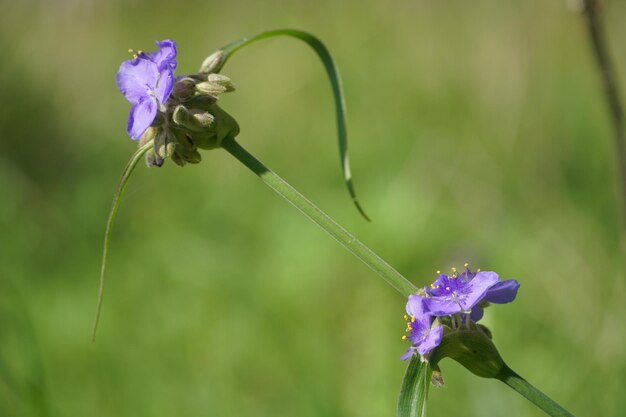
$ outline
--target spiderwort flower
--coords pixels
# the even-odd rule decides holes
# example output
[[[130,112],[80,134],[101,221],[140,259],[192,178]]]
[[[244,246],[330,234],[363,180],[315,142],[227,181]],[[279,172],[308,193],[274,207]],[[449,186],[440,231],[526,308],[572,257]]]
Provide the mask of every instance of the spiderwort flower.
[[[435,282],[426,291],[427,296],[424,301],[427,311],[436,316],[442,316],[451,315],[459,313],[469,313],[476,304],[483,299],[489,289],[499,282],[499,276],[494,272],[489,271],[483,272],[479,272],[470,280],[466,280],[465,276],[457,275],[455,270],[454,274],[451,276],[444,274],[440,274]]]
[[[406,315],[408,336],[402,338],[411,342],[411,346],[401,359],[405,360],[415,354],[421,355],[422,359],[429,358],[431,352],[441,343],[442,339],[448,340],[452,335],[460,331],[472,332],[477,331],[488,336],[489,332],[486,328],[475,323],[482,318],[484,308],[488,306],[490,302],[499,303],[507,303],[513,301],[520,285],[516,280],[501,281],[497,273],[490,271],[483,272],[479,270],[475,273],[470,270],[466,264],[466,269],[459,274],[454,267],[451,275],[442,274],[438,271],[438,278],[434,283],[415,294],[410,295],[406,308],[408,316]]]
[[[127,126],[127,132],[132,139],[138,140],[154,121],[158,111],[165,112],[164,104],[171,95],[174,85],[174,72],[176,68],[176,44],[173,40],[156,41],[159,50],[151,52],[136,52],[132,60],[124,61],[121,65],[116,78],[117,87],[132,105]]]
[[[443,327],[438,319],[435,321],[435,317],[430,314],[425,310],[424,303],[424,299],[419,295],[410,295],[406,307],[407,315],[404,316],[407,323],[407,328],[408,336],[403,336],[403,340],[409,340],[411,345],[400,359],[406,360],[417,353],[423,358],[442,341]]]
[[[139,147],[151,143],[154,147],[145,151],[147,166],[161,166],[167,157],[180,166],[190,163],[198,163],[202,160],[198,149],[214,149],[220,147],[224,138],[238,136],[239,127],[235,119],[217,105],[219,95],[234,91],[234,85],[227,76],[217,73],[224,63],[224,53],[220,50],[207,58],[198,73],[175,77],[177,50],[176,44],[173,40],[156,41],[159,50],[149,52],[134,52],[133,59],[123,62],[117,74],[116,81],[118,88],[132,105],[127,126],[127,131],[131,138],[139,141]]]

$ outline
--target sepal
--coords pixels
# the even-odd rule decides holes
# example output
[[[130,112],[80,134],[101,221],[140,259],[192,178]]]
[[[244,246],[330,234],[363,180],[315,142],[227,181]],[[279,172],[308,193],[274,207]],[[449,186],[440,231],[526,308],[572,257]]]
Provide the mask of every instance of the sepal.
[[[443,358],[448,357],[458,362],[475,375],[486,378],[496,378],[504,367],[506,366],[497,349],[491,339],[489,334],[483,330],[485,326],[480,326],[470,322],[470,327],[446,331],[439,346],[431,352],[430,360],[433,366],[436,366]]]

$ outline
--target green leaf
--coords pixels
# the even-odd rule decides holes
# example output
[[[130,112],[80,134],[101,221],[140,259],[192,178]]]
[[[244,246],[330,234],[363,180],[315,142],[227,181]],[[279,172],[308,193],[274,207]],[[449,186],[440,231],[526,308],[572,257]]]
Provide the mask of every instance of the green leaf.
[[[317,54],[321,60],[327,73],[332,88],[335,105],[337,123],[339,151],[340,155],[341,167],[348,190],[353,202],[358,210],[365,219],[369,221],[369,217],[365,213],[360,204],[357,198],[353,183],[348,155],[346,121],[345,117],[346,111],[346,106],[342,88],[342,84],[338,69],[327,48],[318,38],[311,34],[303,31],[288,29],[280,29],[271,31],[264,32],[251,37],[242,38],[227,45],[221,49],[224,53],[224,58],[222,63],[217,70],[218,72],[227,61],[235,52],[248,45],[260,40],[278,36],[289,36],[301,40],[311,47]]]
[[[99,322],[103,298],[105,273],[111,231],[115,219],[125,190],[131,175],[139,161],[147,151],[154,147],[154,142],[150,141],[136,150],[131,157],[124,170],[121,177],[116,191],[114,195],[113,202],[108,218],[105,231],[101,268],[96,311],[92,333],[92,341],[95,341],[96,333]]]
[[[413,356],[407,368],[402,385],[398,402],[397,417],[426,417],[426,402],[430,384],[429,382],[432,371],[428,362],[422,362],[420,356]]]

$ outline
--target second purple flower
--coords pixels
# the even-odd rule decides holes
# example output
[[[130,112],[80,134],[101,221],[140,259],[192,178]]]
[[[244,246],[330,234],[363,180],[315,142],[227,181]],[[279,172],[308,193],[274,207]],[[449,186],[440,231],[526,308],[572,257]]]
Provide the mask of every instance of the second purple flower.
[[[474,273],[466,266],[466,270],[459,274],[454,267],[451,275],[439,274],[434,283],[415,294],[410,295],[406,306],[407,316],[406,315],[408,336],[402,338],[410,341],[411,345],[402,357],[403,361],[414,355],[420,355],[423,360],[427,360],[431,351],[438,346],[445,335],[455,331],[462,331],[461,326],[465,325],[465,329],[479,328],[475,325],[469,325],[481,319],[485,308],[491,303],[507,303],[514,300],[520,285],[518,281],[512,280],[501,281],[497,273],[490,271],[479,272]]]

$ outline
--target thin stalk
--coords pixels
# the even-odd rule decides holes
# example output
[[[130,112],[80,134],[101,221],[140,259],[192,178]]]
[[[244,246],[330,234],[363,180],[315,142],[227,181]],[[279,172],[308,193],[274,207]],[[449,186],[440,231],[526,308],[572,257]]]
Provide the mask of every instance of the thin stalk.
[[[557,403],[512,370],[506,366],[502,370],[497,378],[516,391],[552,417],[574,417],[574,415],[562,407]]]
[[[622,232],[626,232],[626,136],[623,104],[619,91],[617,77],[612,64],[603,24],[600,14],[600,5],[598,0],[584,0],[584,13],[590,40],[601,79],[614,132],[614,142],[619,174],[619,203],[622,214],[621,218]]]
[[[418,288],[410,282],[390,265],[355,237],[338,224],[310,201],[279,176],[268,168],[242,147],[232,138],[226,138],[222,144],[223,148],[259,177],[262,181],[314,222],[374,271],[399,292],[406,297],[416,292]]]

